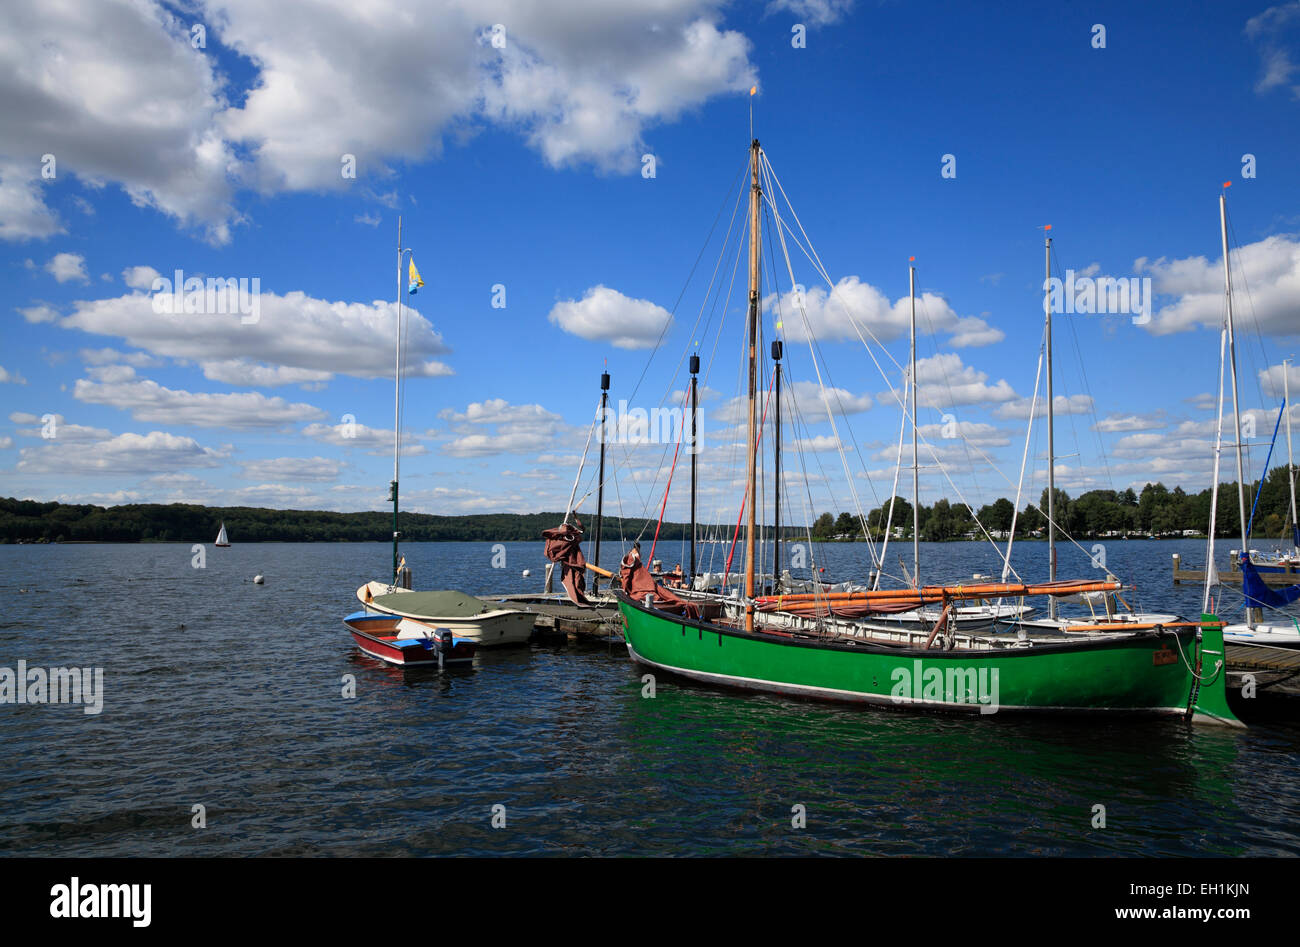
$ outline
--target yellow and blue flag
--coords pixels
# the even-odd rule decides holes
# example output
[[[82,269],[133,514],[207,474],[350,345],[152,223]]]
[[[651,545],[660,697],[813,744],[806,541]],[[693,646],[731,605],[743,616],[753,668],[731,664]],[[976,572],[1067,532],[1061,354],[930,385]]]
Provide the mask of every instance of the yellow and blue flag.
[[[413,295],[417,293],[418,289],[424,286],[424,282],[415,266],[412,256],[409,263],[409,281],[408,292]]]

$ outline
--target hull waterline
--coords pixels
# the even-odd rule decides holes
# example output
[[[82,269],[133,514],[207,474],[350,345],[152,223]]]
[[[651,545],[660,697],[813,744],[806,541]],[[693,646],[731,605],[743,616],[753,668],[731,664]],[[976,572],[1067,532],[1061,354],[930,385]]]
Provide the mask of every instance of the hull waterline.
[[[709,684],[820,699],[894,707],[988,714],[1003,712],[1146,713],[1241,725],[1228,708],[1224,693],[1223,650],[1217,624],[1194,629],[1141,632],[1107,636],[1099,640],[945,651],[824,640],[790,633],[758,631],[749,633],[717,623],[693,621],[636,603],[624,596],[619,599],[630,656],[640,663]],[[1199,658],[1203,662],[1200,682],[1194,673]]]
[[[438,641],[435,635],[448,629],[436,628],[396,616],[359,612],[345,617],[344,622],[358,648],[370,656],[396,666],[429,666],[438,667],[471,664],[477,647],[476,642],[454,635],[445,641]]]

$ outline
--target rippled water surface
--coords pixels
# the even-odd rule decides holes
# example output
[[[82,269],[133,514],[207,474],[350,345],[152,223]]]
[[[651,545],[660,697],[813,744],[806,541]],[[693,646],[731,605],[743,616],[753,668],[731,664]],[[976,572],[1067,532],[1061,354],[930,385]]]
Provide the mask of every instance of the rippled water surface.
[[[1300,855],[1300,705],[1277,699],[1252,703],[1253,726],[1243,733],[1140,718],[1089,720],[921,715],[729,693],[660,678],[655,699],[642,699],[640,674],[620,646],[534,646],[481,652],[472,668],[445,672],[390,669],[356,651],[339,619],[356,608],[355,587],[382,574],[390,554],[379,544],[242,545],[206,551],[206,568],[194,569],[188,544],[0,546],[0,587],[11,606],[0,619],[0,665],[103,667],[105,707],[97,717],[72,706],[0,704],[0,853],[55,855],[759,854]],[[474,592],[532,590],[544,566],[540,543],[507,544],[507,569],[493,569],[491,544],[409,544],[416,587],[457,587]],[[1170,553],[1198,566],[1201,543],[1132,541],[1108,545],[1108,567],[1136,586],[1139,606],[1196,615],[1200,591],[1170,584]],[[954,580],[999,569],[989,547],[965,543],[924,547],[926,578]],[[856,571],[863,548],[841,544],[827,549],[828,571],[837,578]],[[1018,546],[1015,559],[1025,579],[1043,578],[1042,543]],[[1062,550],[1061,575],[1095,575],[1082,551]],[[356,699],[341,696],[345,675],[356,676]],[[806,828],[791,828],[795,805],[806,807]],[[1095,805],[1106,806],[1106,828],[1091,827]],[[195,805],[205,806],[207,828],[191,827]],[[505,807],[505,827],[491,825],[497,805]],[[658,553],[675,562],[680,547]]]

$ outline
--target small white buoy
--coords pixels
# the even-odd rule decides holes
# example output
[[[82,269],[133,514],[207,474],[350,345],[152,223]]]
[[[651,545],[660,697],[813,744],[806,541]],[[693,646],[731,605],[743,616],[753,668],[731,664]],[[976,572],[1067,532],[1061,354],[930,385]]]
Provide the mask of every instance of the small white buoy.
[[[528,569],[524,569],[522,572],[522,576],[525,577],[529,577],[532,571]]]
[[[253,583],[259,585],[264,584],[264,575],[258,574],[253,578]]]

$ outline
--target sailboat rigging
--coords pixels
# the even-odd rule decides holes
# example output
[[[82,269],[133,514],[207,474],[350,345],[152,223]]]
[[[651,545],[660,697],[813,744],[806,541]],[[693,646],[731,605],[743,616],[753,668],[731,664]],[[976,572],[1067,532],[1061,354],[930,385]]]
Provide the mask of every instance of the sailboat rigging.
[[[625,557],[617,596],[630,656],[640,664],[707,683],[800,696],[886,705],[911,705],[984,714],[1000,711],[1108,711],[1179,715],[1192,720],[1237,724],[1226,702],[1220,623],[1208,614],[1200,621],[1122,627],[1101,623],[1067,636],[1059,632],[1009,637],[952,630],[948,619],[960,605],[1006,596],[1067,595],[1089,589],[1118,590],[1117,582],[997,583],[888,590],[815,591],[804,594],[755,595],[758,426],[757,405],[760,244],[760,165],[772,174],[757,138],[750,143],[749,285],[746,330],[747,388],[744,585],[740,599],[688,594],[683,598],[656,582],[636,555]],[[863,617],[920,608],[939,605],[940,617],[932,629],[884,628],[859,620]]]
[[[1243,580],[1244,622],[1225,626],[1224,635],[1230,664],[1252,667],[1264,656],[1273,667],[1288,668],[1291,675],[1300,669],[1300,657],[1280,652],[1300,650],[1300,626],[1295,622],[1264,622],[1263,608],[1280,608],[1300,598],[1300,585],[1270,590],[1251,559],[1249,537],[1250,523],[1246,514],[1244,450],[1238,388],[1233,295],[1228,238],[1225,183],[1219,197],[1226,319],[1222,337],[1225,341],[1233,408],[1234,437],[1241,546],[1237,553]],[[1214,523],[1212,515],[1207,551],[1205,598],[1209,600],[1213,586],[1219,581],[1214,566]],[[1211,510],[1216,510],[1219,490],[1216,453],[1216,474],[1211,494]],[[1221,380],[1219,428],[1222,424],[1223,393]]]

